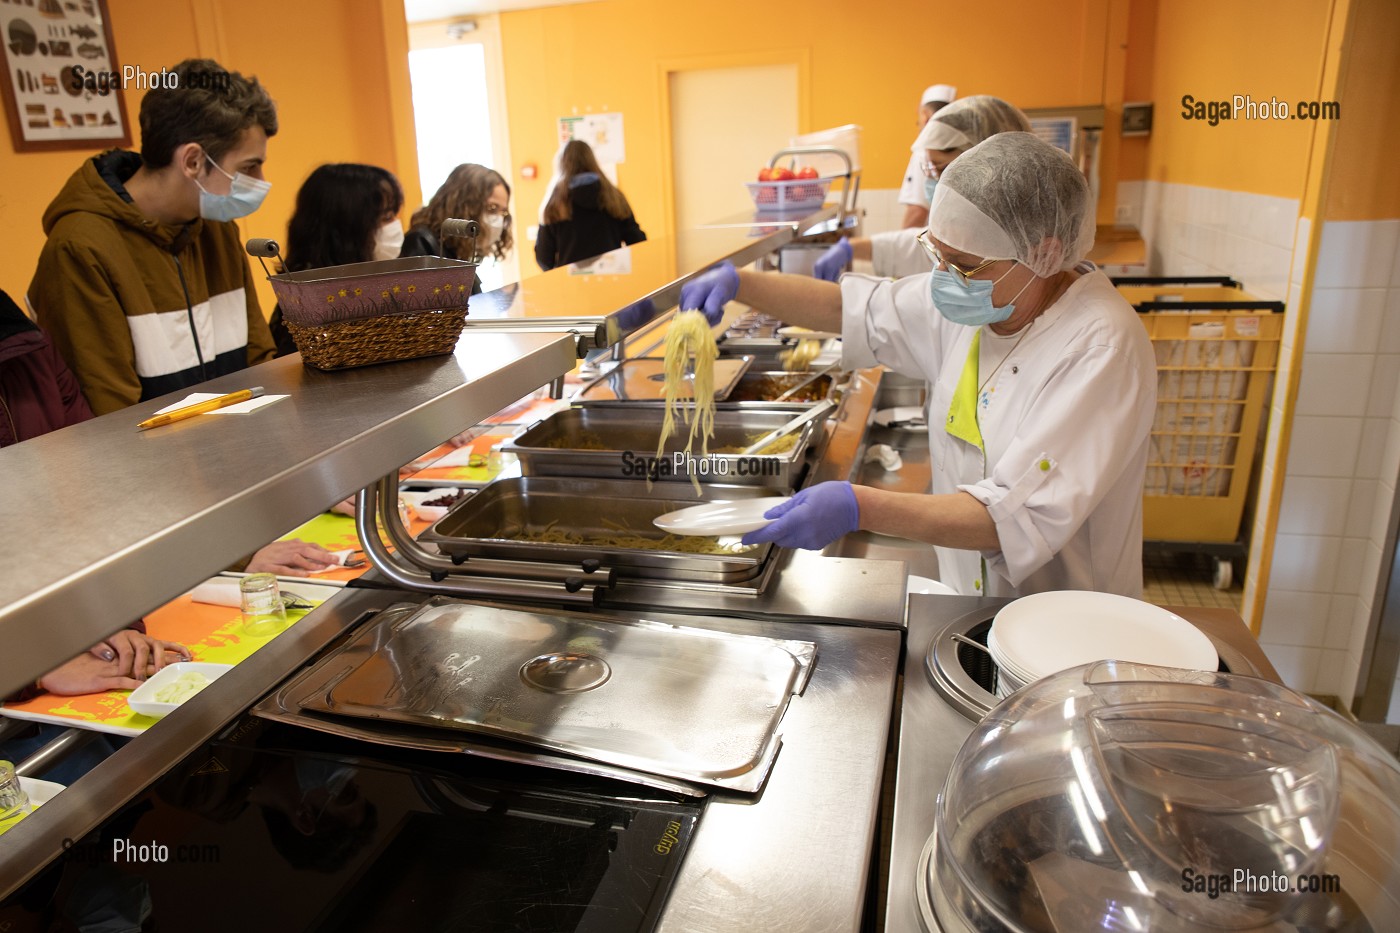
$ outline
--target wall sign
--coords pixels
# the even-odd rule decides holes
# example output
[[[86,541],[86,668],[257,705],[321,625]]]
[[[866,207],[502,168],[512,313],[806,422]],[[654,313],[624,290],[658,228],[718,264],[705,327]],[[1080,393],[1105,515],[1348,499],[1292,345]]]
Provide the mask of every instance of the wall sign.
[[[137,69],[118,67],[105,0],[0,0],[0,62],[5,66],[0,85],[15,150],[19,152],[128,146],[131,140],[122,93],[122,84],[168,79],[169,75],[137,73]]]

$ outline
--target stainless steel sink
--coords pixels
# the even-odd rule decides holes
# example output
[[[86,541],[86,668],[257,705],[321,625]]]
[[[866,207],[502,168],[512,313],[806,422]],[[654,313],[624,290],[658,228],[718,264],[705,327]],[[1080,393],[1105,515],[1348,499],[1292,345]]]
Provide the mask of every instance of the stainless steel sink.
[[[871,423],[868,427],[850,480],[854,483],[897,492],[924,493],[930,489],[931,471],[926,428],[890,428]],[[938,579],[937,560],[931,545],[869,532],[855,532],[840,539],[823,552],[828,556],[851,557],[906,561],[910,574]],[[886,371],[882,374],[872,412],[897,407],[924,407],[925,382]],[[878,462],[865,462],[865,452],[875,444],[885,444],[899,452],[904,464],[897,472],[886,471]]]

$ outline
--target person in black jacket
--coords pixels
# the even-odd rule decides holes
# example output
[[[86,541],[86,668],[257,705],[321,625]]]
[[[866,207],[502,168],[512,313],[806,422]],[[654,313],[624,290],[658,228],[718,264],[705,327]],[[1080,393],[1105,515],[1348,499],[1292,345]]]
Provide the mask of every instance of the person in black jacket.
[[[412,215],[400,257],[437,256],[465,261],[494,259],[498,263],[505,259],[513,245],[512,219],[509,210],[510,187],[500,173],[480,164],[464,163],[454,169],[428,203]],[[476,220],[480,226],[479,241],[441,236],[441,226],[448,219]],[[479,294],[482,288],[479,276],[473,285],[472,294]]]
[[[605,177],[590,146],[579,140],[571,140],[559,150],[549,195],[543,206],[535,250],[538,265],[546,271],[562,265],[594,257],[628,244],[644,241],[647,237],[635,219],[627,199],[619,189]]]
[[[382,167],[355,163],[337,163],[318,166],[307,178],[297,193],[295,209],[288,225],[284,271],[293,272],[339,265],[399,258],[405,235],[399,216],[405,200],[398,178]],[[275,308],[269,324],[280,357],[296,352],[295,343],[284,322],[280,305]]]

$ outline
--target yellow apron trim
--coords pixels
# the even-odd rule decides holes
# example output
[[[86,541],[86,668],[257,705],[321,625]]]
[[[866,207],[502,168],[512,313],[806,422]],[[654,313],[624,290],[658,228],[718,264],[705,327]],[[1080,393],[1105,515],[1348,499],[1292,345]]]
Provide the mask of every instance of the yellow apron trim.
[[[981,450],[985,449],[977,418],[978,366],[980,347],[980,328],[974,332],[966,360],[951,400],[945,424],[946,433],[965,441]]]

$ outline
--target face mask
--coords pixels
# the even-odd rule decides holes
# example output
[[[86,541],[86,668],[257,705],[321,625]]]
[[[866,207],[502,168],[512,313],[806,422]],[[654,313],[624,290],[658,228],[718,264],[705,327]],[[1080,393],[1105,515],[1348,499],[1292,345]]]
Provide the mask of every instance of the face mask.
[[[925,198],[931,202],[935,192],[939,179],[935,176],[926,176],[924,183],[924,190]]]
[[[380,227],[375,233],[372,256],[373,260],[391,260],[399,257],[404,240],[404,232],[400,219],[396,219]]]
[[[486,214],[481,219],[481,241],[480,250],[484,255],[499,240],[504,226],[504,217],[499,214]]]
[[[219,196],[208,191],[196,180],[196,184],[200,189],[200,217],[213,221],[229,221],[250,215],[260,207],[271,188],[271,182],[251,178],[240,173],[231,176],[210,159],[208,163],[231,180],[230,193]]]
[[[932,274],[930,287],[932,300],[941,314],[952,322],[968,326],[979,326],[1003,322],[1013,314],[1015,309],[1014,302],[1031,282],[1029,280],[1013,300],[1002,308],[993,307],[991,295],[996,284],[1009,275],[1011,270],[995,281],[971,280],[965,285],[949,270],[935,269]]]

